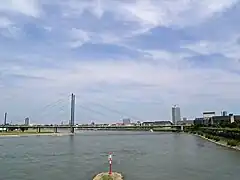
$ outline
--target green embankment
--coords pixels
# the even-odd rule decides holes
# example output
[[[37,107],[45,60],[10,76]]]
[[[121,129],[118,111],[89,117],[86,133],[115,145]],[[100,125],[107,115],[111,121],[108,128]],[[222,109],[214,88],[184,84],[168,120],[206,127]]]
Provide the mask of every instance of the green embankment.
[[[200,133],[196,133],[199,135],[211,140],[213,140],[220,143],[220,144],[224,145],[233,146],[231,147],[240,146],[240,141],[232,139],[225,138],[220,136],[216,136]]]
[[[103,172],[98,174],[92,179],[95,180],[123,180],[123,176],[119,173],[115,172],[112,172],[112,175],[109,175],[108,172]]]
[[[240,147],[240,129],[238,128],[221,128],[203,127],[194,127],[187,132],[191,133],[196,134],[205,138],[211,140],[215,141],[223,145],[225,145],[235,147]]]
[[[30,129],[32,130],[20,131],[6,131],[8,132],[4,131],[0,132],[0,136],[9,135],[20,135],[35,134],[46,134],[53,133],[53,129],[52,131],[47,129],[41,129],[40,133],[39,131],[38,133],[36,129]]]
[[[180,130],[169,128],[153,128],[153,131],[156,132],[177,132]]]

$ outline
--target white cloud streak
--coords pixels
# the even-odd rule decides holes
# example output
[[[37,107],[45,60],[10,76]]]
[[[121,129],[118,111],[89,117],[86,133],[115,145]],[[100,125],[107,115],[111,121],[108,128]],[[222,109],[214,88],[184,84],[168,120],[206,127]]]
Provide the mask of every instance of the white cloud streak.
[[[37,0],[1,0],[0,7],[0,13],[1,11],[3,12],[20,13],[29,16],[35,17],[39,17],[41,12],[40,7],[40,2]]]
[[[225,57],[230,58],[234,60],[239,60],[240,53],[239,52],[239,44],[238,39],[240,38],[240,34],[233,34],[235,35],[231,35],[228,41],[218,41],[220,42],[212,41],[208,41],[206,40],[200,41],[194,44],[190,44],[182,46],[183,48],[187,48],[196,52],[206,55],[217,53],[219,54],[223,54]]]
[[[12,24],[13,26],[13,22],[8,19],[9,18],[3,17],[0,16],[0,28],[7,28],[11,26]]]
[[[83,13],[86,10],[92,13],[99,18],[101,18],[104,12],[113,12],[118,20],[137,22],[142,25],[143,28],[150,28],[158,26],[179,26],[194,25],[212,17],[216,13],[222,12],[226,9],[231,7],[239,1],[237,0],[211,0],[213,1],[204,0],[200,1],[196,0],[155,0],[119,1],[103,0],[93,1],[87,1],[71,0],[64,4],[63,8],[68,4],[68,8],[64,8],[65,13],[69,15],[77,13],[79,15]]]

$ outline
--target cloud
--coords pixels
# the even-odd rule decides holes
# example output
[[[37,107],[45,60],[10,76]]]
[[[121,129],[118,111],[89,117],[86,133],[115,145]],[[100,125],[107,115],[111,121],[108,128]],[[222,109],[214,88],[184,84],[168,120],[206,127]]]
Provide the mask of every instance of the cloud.
[[[8,18],[4,17],[0,17],[0,28],[7,28],[13,24]]]
[[[195,51],[195,52],[207,55],[208,54],[220,53],[226,56],[227,58],[238,59],[239,55],[240,55],[238,50],[239,46],[239,44],[238,40],[240,37],[240,35],[239,34],[235,34],[234,36],[228,39],[228,41],[222,42],[207,41],[205,40],[197,42],[197,43],[185,45],[182,47]]]
[[[3,16],[2,18],[0,15],[0,33],[2,36],[11,38],[16,37],[17,34],[19,29],[14,26],[14,22],[13,22],[8,18]]]
[[[238,113],[237,105],[239,101],[238,90],[240,86],[239,40],[238,25],[233,26],[235,17],[238,13],[239,1],[234,0],[208,1],[186,0],[170,1],[160,0],[145,1],[141,0],[137,1],[109,1],[82,1],[78,0],[62,1],[26,1],[22,0],[20,5],[13,1],[5,1],[0,4],[0,41],[0,65],[0,113],[9,112],[9,118],[14,122],[22,122],[25,116],[31,116],[31,122],[42,123],[58,123],[69,120],[69,95],[73,92],[77,96],[76,118],[79,123],[85,123],[91,120],[112,122],[128,116],[134,119],[152,120],[159,119],[171,119],[171,106],[176,103],[181,106],[183,116],[192,117],[200,116],[203,110],[214,110],[218,112],[224,109]],[[222,28],[230,25],[232,26],[223,33]],[[47,108],[43,108],[48,104],[55,104]],[[123,113],[112,112],[109,108]]]
[[[38,1],[39,0],[16,0],[18,1],[12,0],[2,0],[0,4],[0,11],[8,13],[18,13],[23,14],[28,16],[37,17],[39,16],[41,11],[39,5],[40,5]]]
[[[75,48],[80,46],[86,42],[87,42],[91,39],[90,38],[87,32],[84,31],[80,29],[73,28],[70,33],[72,39],[72,43],[70,44],[70,48],[71,47]]]
[[[117,8],[115,9],[117,16],[121,16],[121,19],[126,21],[135,21],[139,23],[144,27],[169,26],[177,26],[181,27],[187,25],[193,25],[201,22],[211,17],[216,13],[221,12],[237,3],[239,1],[233,0],[232,1],[224,0],[219,1],[215,0],[210,2],[206,0],[202,1],[193,0],[165,1],[151,0],[149,1],[140,0],[138,1],[116,1],[112,2],[112,3],[108,1],[102,5],[102,9],[106,9],[106,11],[111,11],[112,4]],[[191,14],[191,16],[188,15]]]

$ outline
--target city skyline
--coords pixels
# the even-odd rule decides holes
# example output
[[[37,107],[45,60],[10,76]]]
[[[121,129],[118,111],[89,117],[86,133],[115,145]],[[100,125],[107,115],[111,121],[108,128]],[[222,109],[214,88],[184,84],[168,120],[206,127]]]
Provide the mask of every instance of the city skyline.
[[[221,6],[218,1],[201,1],[197,0],[189,1],[177,0],[173,2],[154,0],[147,1],[143,0],[136,1],[88,0],[51,1],[47,0],[21,0],[21,4],[15,1],[3,0],[0,4],[0,97],[0,114],[3,119],[5,111],[9,120],[16,123],[22,123],[26,116],[30,118],[31,123],[58,123],[69,120],[70,114],[70,93],[76,94],[76,123],[86,123],[90,120],[97,122],[113,122],[124,118],[154,120],[171,120],[171,105],[177,102],[181,108],[181,114],[189,119],[200,116],[203,111],[212,110],[219,113],[226,109],[229,113],[240,114],[239,104],[240,74],[239,49],[240,41],[238,17],[240,16],[240,1],[234,0],[221,0]],[[58,101],[57,105],[46,106]]]
[[[212,116],[220,116],[239,115],[232,112],[228,114],[229,113],[225,110],[220,111],[222,112],[210,111],[205,111],[201,112],[201,116],[197,116],[190,118],[185,117],[187,116],[182,117],[180,107],[177,105],[173,105],[171,109],[171,119],[160,119],[162,118],[156,119],[140,119],[142,120],[132,117],[132,119],[128,117],[126,118],[127,117],[120,119],[115,119],[111,121],[107,122],[108,121],[100,121],[102,122],[97,121],[94,119],[89,119],[86,121],[81,121],[77,120],[74,124],[90,124],[94,123],[101,124],[115,123],[124,124],[137,123],[137,124],[141,122],[155,122],[162,121],[162,122],[166,121],[170,121],[174,124],[176,124],[180,121],[183,122],[188,120],[193,121],[193,120],[206,117],[205,113],[206,114],[210,114],[210,118]],[[32,125],[36,124],[56,124],[67,125],[71,124],[71,111],[70,114],[69,120],[61,120],[60,122],[54,121],[56,122],[52,123],[52,121],[49,121],[45,123],[41,123],[34,121],[34,123],[30,123],[30,121],[29,117],[27,117],[23,120],[25,121],[23,123],[22,120],[13,122],[13,121],[7,119],[7,112],[5,112],[4,115],[4,120],[2,124],[23,124],[28,125],[32,124]],[[75,94],[74,97],[74,102],[75,100]]]

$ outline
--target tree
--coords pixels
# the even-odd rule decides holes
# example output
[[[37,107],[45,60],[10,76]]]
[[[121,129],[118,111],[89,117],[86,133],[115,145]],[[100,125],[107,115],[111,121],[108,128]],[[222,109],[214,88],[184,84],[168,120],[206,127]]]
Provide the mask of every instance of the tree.
[[[238,126],[239,125],[235,122],[232,123],[227,126],[230,128],[237,128]]]

